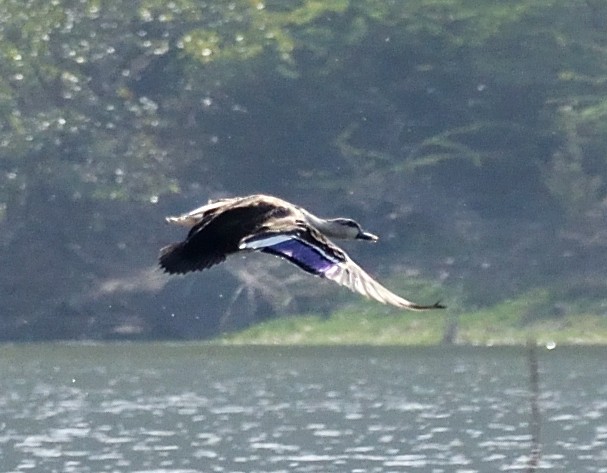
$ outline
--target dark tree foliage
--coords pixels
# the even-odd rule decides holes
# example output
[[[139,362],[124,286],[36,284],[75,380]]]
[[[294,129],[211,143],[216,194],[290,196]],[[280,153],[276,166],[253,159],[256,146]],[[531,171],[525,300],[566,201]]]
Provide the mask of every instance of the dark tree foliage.
[[[535,287],[550,289],[549,305],[599,311],[605,287],[607,135],[607,3],[597,0],[504,1],[440,0],[335,0],[198,2],[191,0],[70,0],[6,0],[0,3],[0,234],[0,337],[5,339],[137,336],[201,337],[286,312],[317,311],[329,313],[349,297],[274,262],[251,258],[190,278],[169,280],[153,269],[158,248],[182,235],[163,226],[163,215],[186,210],[213,197],[257,192],[276,193],[326,215],[345,214],[359,219],[383,236],[381,247],[353,249],[355,257],[398,287],[419,289],[402,274],[420,274],[431,289],[448,295],[460,311],[502,300]]]

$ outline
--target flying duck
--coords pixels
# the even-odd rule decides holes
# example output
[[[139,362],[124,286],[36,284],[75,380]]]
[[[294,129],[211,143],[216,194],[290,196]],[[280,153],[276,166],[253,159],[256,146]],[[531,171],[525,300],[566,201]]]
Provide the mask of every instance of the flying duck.
[[[377,282],[359,266],[340,248],[328,238],[351,239],[375,241],[379,238],[371,233],[364,231],[356,221],[347,218],[321,219],[302,208],[276,197],[258,194],[249,196],[214,200],[203,206],[179,216],[166,218],[167,222],[189,228],[189,233],[184,241],[168,245],[160,250],[159,262],[164,271],[171,274],[179,274],[206,269],[225,260],[228,255],[242,251],[260,251],[284,258],[308,273],[328,279],[379,302],[410,310],[423,310],[445,308],[440,302],[430,305],[420,305],[398,296]]]

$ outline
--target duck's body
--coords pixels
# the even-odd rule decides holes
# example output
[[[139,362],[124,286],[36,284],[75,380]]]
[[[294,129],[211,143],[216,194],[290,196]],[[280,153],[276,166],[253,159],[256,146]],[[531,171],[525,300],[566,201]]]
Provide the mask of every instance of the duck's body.
[[[309,273],[332,280],[354,291],[383,303],[411,310],[423,310],[444,307],[438,303],[426,306],[413,303],[393,293],[378,283],[361,268],[342,250],[330,241],[328,237],[348,239],[377,240],[375,235],[363,231],[359,224],[349,219],[335,219],[327,220],[316,217],[304,209],[278,198],[265,195],[253,195],[214,201],[178,217],[168,217],[167,222],[191,228],[185,241],[164,247],[160,252],[160,265],[167,273],[183,273],[206,269],[225,260],[228,255],[241,251],[256,250],[282,257]]]

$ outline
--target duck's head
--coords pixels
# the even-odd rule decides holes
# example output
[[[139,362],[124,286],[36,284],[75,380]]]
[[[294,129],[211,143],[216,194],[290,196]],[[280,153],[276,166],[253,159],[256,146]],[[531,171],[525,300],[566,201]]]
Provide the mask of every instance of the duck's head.
[[[357,239],[370,241],[374,242],[378,240],[378,236],[374,234],[364,231],[359,223],[354,220],[346,218],[337,218],[327,221],[331,223],[333,236],[346,239]]]

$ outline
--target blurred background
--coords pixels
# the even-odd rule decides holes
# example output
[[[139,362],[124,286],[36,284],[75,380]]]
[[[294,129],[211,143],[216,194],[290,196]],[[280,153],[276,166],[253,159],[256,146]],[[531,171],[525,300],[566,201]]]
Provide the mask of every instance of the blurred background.
[[[0,340],[147,338],[206,338],[270,318],[305,313],[331,314],[345,305],[359,303],[359,297],[267,256],[234,257],[226,264],[201,274],[168,278],[155,267],[159,247],[185,237],[182,229],[166,226],[164,216],[187,211],[213,198],[254,193],[271,193],[306,207],[319,216],[349,216],[382,238],[375,246],[356,243],[344,247],[361,265],[395,291],[424,304],[441,298],[455,314],[491,308],[512,300],[525,301],[525,321],[591,315],[605,319],[607,220],[607,3],[600,0],[509,1],[419,0],[230,1],[2,0],[0,8]]]

